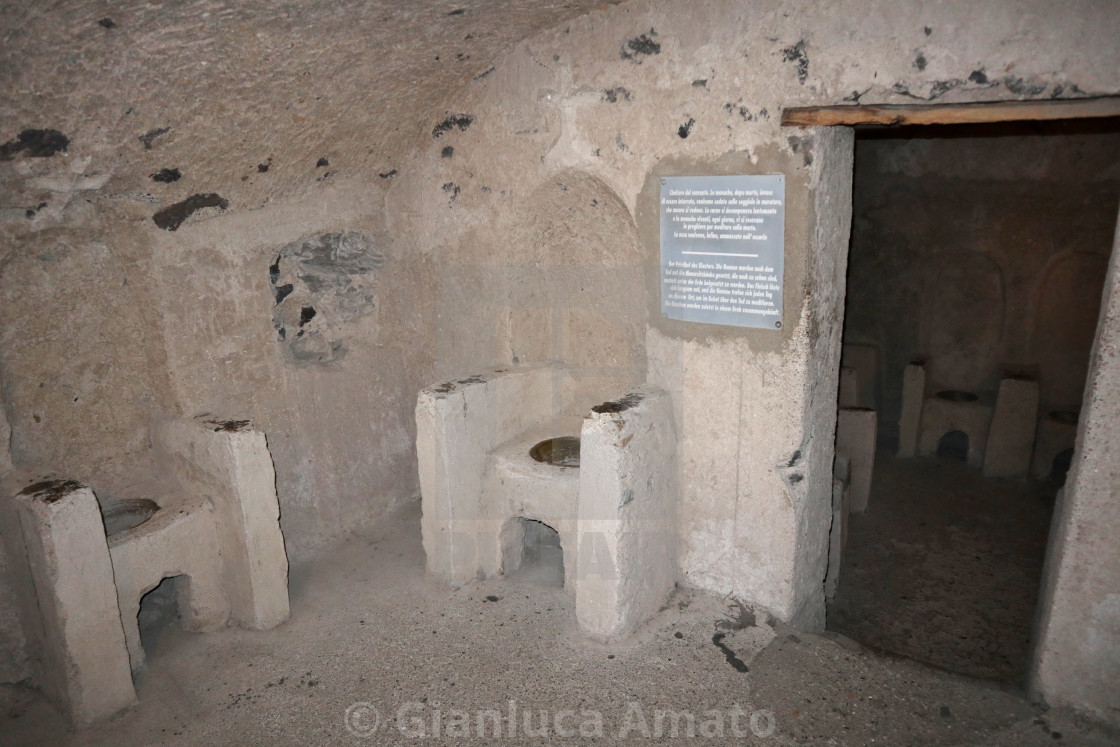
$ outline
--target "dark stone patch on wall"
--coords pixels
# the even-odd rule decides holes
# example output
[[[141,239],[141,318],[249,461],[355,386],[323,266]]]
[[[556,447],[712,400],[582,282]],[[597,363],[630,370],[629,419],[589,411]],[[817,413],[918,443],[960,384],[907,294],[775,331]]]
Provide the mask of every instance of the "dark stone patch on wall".
[[[471,80],[476,81],[482,80],[487,77],[494,72],[496,68],[492,66],[477,75]]]
[[[661,49],[661,45],[653,39],[658,35],[652,27],[648,33],[627,40],[621,50],[620,55],[622,59],[630,60],[638,64],[642,62],[641,58],[652,55],[660,54]]]
[[[390,171],[384,172],[379,173],[379,177],[383,179],[387,179],[395,177],[399,172],[395,169],[391,169]]]
[[[150,150],[155,140],[171,131],[169,127],[161,127],[153,129],[138,137],[139,141],[144,144],[146,150]]]
[[[98,21],[98,25],[106,29],[111,29],[116,28],[117,24],[112,18],[108,17],[104,17]]]
[[[154,181],[164,183],[171,183],[179,180],[182,175],[178,168],[164,168],[148,176]]]
[[[330,166],[328,158],[324,157],[320,157],[316,163],[316,168],[320,168]]]
[[[465,9],[460,8],[451,11],[446,14],[449,16],[456,16],[465,14]]]
[[[809,58],[806,49],[806,45],[804,40],[799,40],[795,45],[782,49],[782,59],[786,62],[796,63],[796,72],[799,83],[804,84],[807,80],[809,68]]]
[[[25,217],[30,220],[34,218],[38,212],[44,209],[49,204],[46,202],[40,202],[36,208],[30,208],[25,211]]]
[[[631,92],[624,87],[619,86],[611,89],[604,90],[604,100],[610,103],[615,103],[622,99],[626,101],[630,101],[632,96]]]
[[[67,150],[69,143],[69,139],[56,129],[25,129],[14,139],[0,146],[0,160],[12,160],[18,153],[31,157],[50,157]]]
[[[460,193],[460,187],[453,182],[449,182],[442,185],[442,190],[449,195],[449,202],[454,202]]]
[[[452,158],[454,154],[454,150],[453,146],[445,146],[441,152],[441,158]]]
[[[377,306],[372,277],[373,272],[384,265],[385,257],[368,235],[356,232],[322,234],[290,243],[281,249],[276,260],[269,268],[269,275],[274,294],[273,322],[286,356],[290,361],[320,364],[328,364],[341,360],[347,352],[345,341],[348,323],[376,312]]]
[[[1031,96],[1036,96],[1044,91],[1048,88],[1048,84],[1044,83],[1029,83],[1020,77],[1014,76],[1006,76],[1003,81],[1008,90],[1018,95]]]
[[[440,122],[436,124],[432,131],[432,136],[437,138],[448,132],[457,129],[460,131],[465,131],[474,123],[474,117],[470,114],[457,114],[450,115]]]
[[[679,126],[678,131],[678,136],[683,139],[687,138],[690,134],[695,123],[695,118],[689,118],[688,121]]]
[[[968,78],[969,81],[978,85],[989,85],[989,80],[984,69],[978,69],[971,72]]]
[[[616,400],[606,402],[592,407],[592,411],[600,414],[613,413],[620,413],[632,408],[641,402],[643,398],[640,394],[631,392]]]
[[[267,172],[270,168],[272,164],[272,159],[270,156],[266,161],[257,165],[257,169],[259,173],[263,173]]]
[[[924,34],[929,37],[932,33],[932,28],[928,26],[927,26],[922,30],[924,30]]]
[[[483,383],[487,380],[480,375],[473,375],[463,379],[452,381],[448,381],[432,387],[432,391],[441,394],[446,394],[450,393],[460,386]]]
[[[239,432],[247,429],[250,425],[250,420],[228,420],[224,421],[214,419],[203,421],[208,425],[214,426],[214,432]]]
[[[933,101],[941,97],[947,92],[965,84],[965,81],[960,79],[951,79],[949,80],[935,81],[930,87],[928,94],[922,95],[915,93],[910,90],[909,86],[902,82],[898,82],[893,85],[891,90],[896,93],[915,99],[922,101]]]
[[[790,136],[786,139],[793,153],[802,153],[804,165],[808,166],[812,164],[813,160],[811,145],[812,143],[811,139],[798,136]]]
[[[949,91],[966,84],[964,80],[958,79],[950,79],[952,80],[935,81],[931,87],[929,100],[937,99]]]
[[[925,54],[919,52],[915,58],[912,64],[913,68],[919,71],[924,71],[927,65],[927,60],[924,55]]]
[[[194,194],[185,200],[157,211],[152,217],[157,226],[165,230],[174,231],[178,229],[186,219],[199,210],[214,207],[224,210],[229,206],[228,200],[215,193]]]
[[[84,487],[80,482],[73,480],[52,479],[37,482],[27,486],[20,491],[20,495],[33,496],[47,503],[53,503],[69,494]]]
[[[698,79],[692,81],[692,87],[697,88],[707,88],[708,79]]]
[[[737,114],[744,121],[753,121],[755,117],[746,106],[741,104],[741,102],[729,102],[724,105],[724,110],[730,114]]]

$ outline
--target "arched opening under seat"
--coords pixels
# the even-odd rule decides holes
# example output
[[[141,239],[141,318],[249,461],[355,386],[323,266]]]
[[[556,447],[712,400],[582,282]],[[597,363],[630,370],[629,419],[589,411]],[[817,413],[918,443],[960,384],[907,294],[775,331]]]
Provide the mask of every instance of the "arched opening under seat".
[[[962,431],[956,430],[948,432],[941,436],[938,442],[936,453],[938,457],[953,459],[961,461],[967,461],[969,450],[969,438],[967,434]]]
[[[190,578],[182,574],[163,578],[154,588],[141,595],[137,617],[140,640],[146,659],[154,654],[159,648],[170,626],[180,624],[180,600],[189,596]]]
[[[508,579],[548,588],[563,588],[565,584],[564,553],[559,533],[552,527],[541,521],[517,516],[507,524],[503,546],[503,573]]]

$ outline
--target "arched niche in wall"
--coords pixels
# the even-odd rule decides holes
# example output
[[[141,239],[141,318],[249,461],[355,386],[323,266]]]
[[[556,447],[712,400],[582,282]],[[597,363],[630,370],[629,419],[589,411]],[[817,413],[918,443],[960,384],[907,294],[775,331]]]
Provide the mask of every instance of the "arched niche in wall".
[[[1086,379],[1089,356],[1097,326],[1104,280],[1107,272],[1108,257],[1100,254],[1074,251],[1067,251],[1053,257],[1042,273],[1036,289],[1034,331],[1032,337],[1032,347],[1040,372],[1040,399],[1045,404],[1073,409],[1080,404]]]
[[[922,346],[929,356],[930,379],[938,386],[975,391],[998,371],[1005,312],[1005,284],[1002,269],[991,257],[977,252],[949,251],[933,255],[922,295]]]
[[[516,208],[505,254],[506,294],[498,319],[502,363],[516,365],[545,361],[561,361],[564,372],[558,390],[563,414],[582,415],[591,407],[644,380],[645,367],[644,334],[647,309],[642,253],[637,232],[628,208],[603,181],[580,171],[564,171],[539,184]]]

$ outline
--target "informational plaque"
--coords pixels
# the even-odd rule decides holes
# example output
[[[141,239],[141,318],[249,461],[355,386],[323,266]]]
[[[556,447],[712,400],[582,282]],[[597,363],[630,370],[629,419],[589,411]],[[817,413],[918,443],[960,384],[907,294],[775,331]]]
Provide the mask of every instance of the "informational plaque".
[[[782,324],[785,204],[785,183],[783,174],[759,175],[661,177],[660,192],[661,306],[664,317],[691,322],[780,329]]]

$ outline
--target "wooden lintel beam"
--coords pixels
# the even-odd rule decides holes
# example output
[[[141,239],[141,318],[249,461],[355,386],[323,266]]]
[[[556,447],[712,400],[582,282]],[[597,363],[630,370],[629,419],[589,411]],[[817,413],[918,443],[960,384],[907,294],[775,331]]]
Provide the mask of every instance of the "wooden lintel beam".
[[[1033,120],[1054,120],[1109,117],[1120,117],[1120,97],[1110,97],[1041,101],[1013,101],[934,105],[853,105],[810,107],[796,107],[785,109],[782,116],[781,126],[900,125],[965,124]]]

